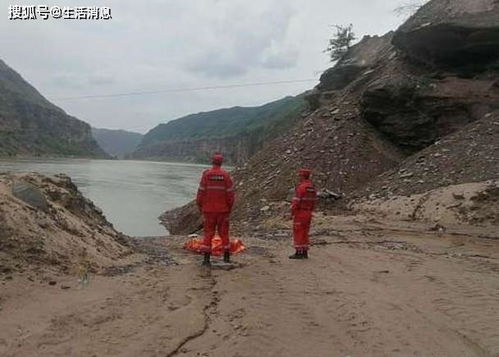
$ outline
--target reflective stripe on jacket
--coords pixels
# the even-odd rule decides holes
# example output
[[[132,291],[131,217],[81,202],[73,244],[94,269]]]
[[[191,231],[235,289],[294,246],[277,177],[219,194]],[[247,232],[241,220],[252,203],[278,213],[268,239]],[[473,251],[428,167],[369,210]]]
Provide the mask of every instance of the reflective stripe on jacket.
[[[303,180],[295,189],[295,194],[292,200],[291,209],[293,214],[301,210],[308,211],[313,211],[315,207],[315,203],[317,199],[317,193],[315,188],[310,180]]]
[[[231,211],[234,201],[234,194],[232,184],[232,180],[229,174],[218,166],[213,166],[212,168],[204,171],[201,178],[196,200],[199,208],[205,213],[222,213]]]

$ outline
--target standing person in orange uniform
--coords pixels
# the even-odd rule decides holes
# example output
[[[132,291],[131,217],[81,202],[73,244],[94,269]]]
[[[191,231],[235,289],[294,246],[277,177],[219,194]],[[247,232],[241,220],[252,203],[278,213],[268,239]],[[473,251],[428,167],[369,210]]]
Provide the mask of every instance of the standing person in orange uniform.
[[[229,217],[235,198],[232,185],[232,180],[229,174],[221,168],[223,161],[223,156],[219,153],[215,153],[212,158],[212,168],[204,171],[202,175],[196,201],[199,208],[203,215],[204,231],[204,239],[201,248],[204,254],[203,265],[210,266],[211,248],[211,243],[216,230],[222,240],[224,252],[224,262],[230,262],[229,220]]]
[[[295,253],[288,258],[292,259],[308,259],[309,239],[309,233],[312,217],[312,213],[315,207],[315,203],[317,198],[317,193],[310,179],[311,171],[307,169],[300,169],[298,173],[299,183],[295,189],[295,194],[292,200],[291,207],[291,211],[293,219],[293,234]]]

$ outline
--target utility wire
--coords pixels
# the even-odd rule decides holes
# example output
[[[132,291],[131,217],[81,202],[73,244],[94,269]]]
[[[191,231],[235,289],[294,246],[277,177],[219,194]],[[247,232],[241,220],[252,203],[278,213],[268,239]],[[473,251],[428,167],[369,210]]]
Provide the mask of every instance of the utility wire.
[[[52,97],[53,100],[67,100],[90,99],[104,98],[123,97],[134,96],[151,95],[165,93],[171,93],[186,92],[206,90],[224,89],[237,88],[259,86],[267,85],[284,84],[296,83],[311,82],[315,82],[319,79],[313,78],[308,79],[303,79],[289,80],[266,82],[262,82],[239,84],[225,85],[211,86],[201,87],[173,89],[169,89],[149,91],[140,91],[120,93],[107,94],[97,95],[89,95],[69,97]]]

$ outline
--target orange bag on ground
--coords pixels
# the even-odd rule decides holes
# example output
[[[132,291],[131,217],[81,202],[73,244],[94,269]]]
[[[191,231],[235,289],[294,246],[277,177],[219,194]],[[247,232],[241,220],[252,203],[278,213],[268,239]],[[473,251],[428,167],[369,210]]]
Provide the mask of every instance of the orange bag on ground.
[[[203,239],[201,238],[193,238],[195,239],[190,239],[184,243],[184,249],[186,249],[196,253],[201,254],[201,247]],[[212,240],[212,255],[217,256],[221,256],[223,253],[222,244],[222,240],[217,234]],[[235,254],[243,252],[246,248],[240,239],[234,239],[230,241],[230,250],[231,254]]]

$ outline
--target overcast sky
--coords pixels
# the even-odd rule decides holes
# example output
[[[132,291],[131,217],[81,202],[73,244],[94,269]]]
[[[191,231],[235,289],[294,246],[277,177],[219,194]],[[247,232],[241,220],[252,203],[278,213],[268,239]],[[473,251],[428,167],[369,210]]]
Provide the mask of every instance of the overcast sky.
[[[397,28],[403,19],[392,12],[403,0],[143,0],[62,0],[46,2],[31,2],[12,0],[0,0],[0,57],[40,91],[46,97],[69,113],[97,127],[145,132],[158,124],[187,114],[224,107],[259,105],[289,95],[295,95],[313,87],[317,83],[311,82],[158,94],[117,98],[67,99],[63,98],[141,91],[151,91],[316,78],[330,65],[323,51],[332,32],[330,25],[352,23],[358,37],[368,34],[380,35]],[[8,8],[10,4],[74,6],[110,6],[113,18],[109,21],[64,20],[8,21]]]

